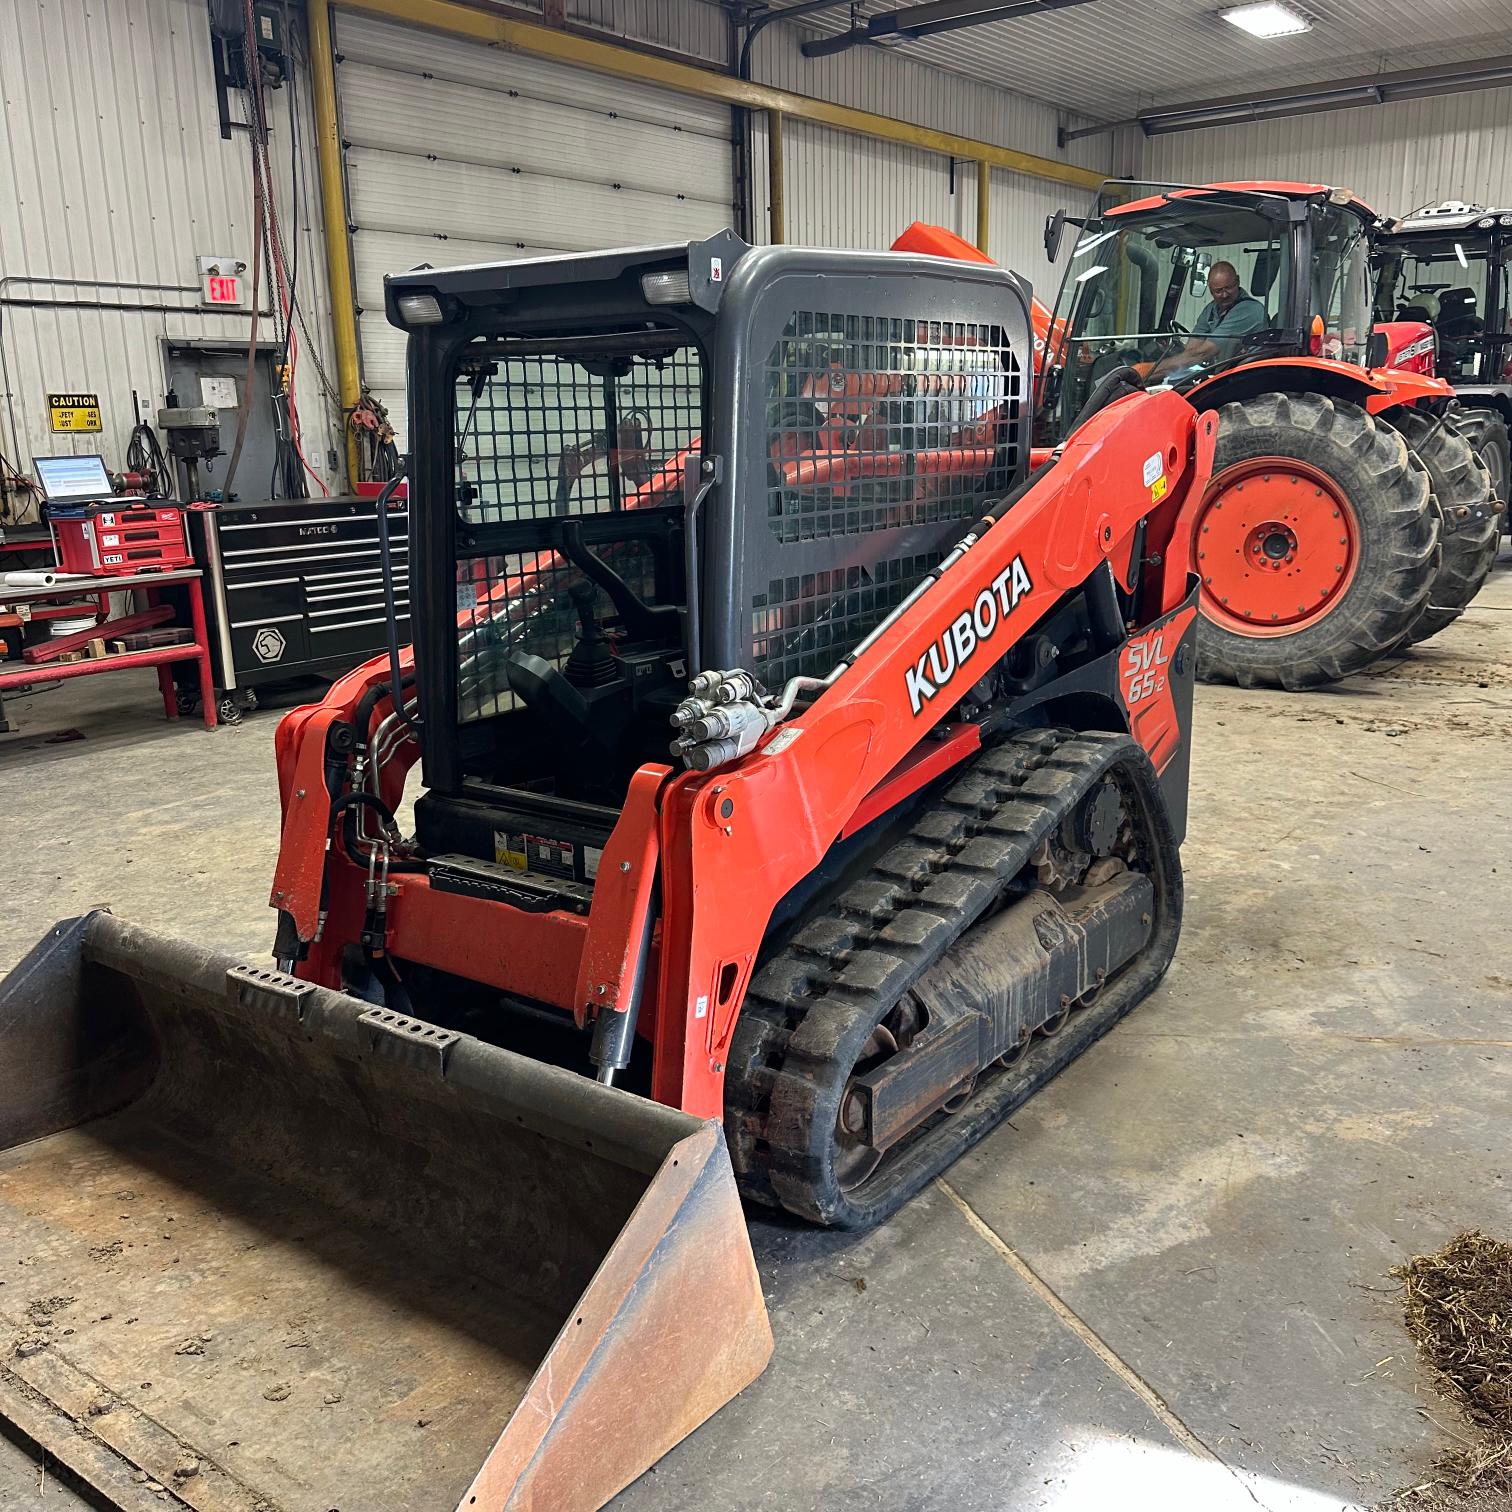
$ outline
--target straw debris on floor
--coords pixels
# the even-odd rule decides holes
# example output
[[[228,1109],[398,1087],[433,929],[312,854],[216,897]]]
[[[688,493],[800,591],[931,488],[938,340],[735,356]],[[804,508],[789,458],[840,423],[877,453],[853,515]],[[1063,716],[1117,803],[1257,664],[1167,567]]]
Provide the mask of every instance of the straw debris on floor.
[[[1405,1323],[1444,1395],[1459,1406],[1477,1432],[1472,1440],[1444,1454],[1434,1466],[1438,1478],[1403,1494],[1428,1498],[1448,1491],[1473,1500],[1471,1504],[1505,1506],[1512,1497],[1512,1246],[1473,1230],[1461,1234],[1436,1253],[1417,1256],[1390,1272],[1403,1283]]]

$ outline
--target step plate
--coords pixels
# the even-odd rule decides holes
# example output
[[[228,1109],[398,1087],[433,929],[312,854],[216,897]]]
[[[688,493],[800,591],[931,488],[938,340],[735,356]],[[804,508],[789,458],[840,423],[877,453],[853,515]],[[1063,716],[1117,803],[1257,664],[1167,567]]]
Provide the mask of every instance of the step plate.
[[[581,915],[588,914],[592,899],[593,887],[577,882],[461,855],[436,856],[428,865],[427,872],[433,890],[501,902],[526,912],[564,911]]]

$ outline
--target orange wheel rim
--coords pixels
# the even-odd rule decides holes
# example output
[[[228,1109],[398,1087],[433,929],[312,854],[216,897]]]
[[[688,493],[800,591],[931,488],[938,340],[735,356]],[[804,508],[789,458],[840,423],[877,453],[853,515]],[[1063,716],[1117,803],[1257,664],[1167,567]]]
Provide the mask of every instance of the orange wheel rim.
[[[1324,619],[1344,597],[1358,568],[1360,529],[1355,509],[1336,482],[1317,468],[1290,458],[1268,457],[1239,462],[1223,470],[1211,482],[1198,517],[1194,538],[1194,567],[1202,581],[1200,598],[1203,615],[1224,629],[1258,638],[1296,633]]]

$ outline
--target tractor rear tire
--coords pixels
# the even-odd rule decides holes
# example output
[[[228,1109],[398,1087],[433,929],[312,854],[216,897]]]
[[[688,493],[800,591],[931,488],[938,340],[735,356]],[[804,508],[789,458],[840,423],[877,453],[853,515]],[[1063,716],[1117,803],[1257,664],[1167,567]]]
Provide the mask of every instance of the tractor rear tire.
[[[1416,409],[1393,410],[1386,421],[1399,431],[1427,470],[1443,527],[1441,560],[1428,600],[1408,634],[1408,644],[1422,643],[1459,618],[1485,583],[1497,555],[1501,531],[1499,516],[1494,512],[1453,529],[1456,511],[1465,507],[1484,509],[1493,496],[1492,476],[1467,435],[1459,428],[1459,415],[1445,420]]]
[[[1332,683],[1359,671],[1404,642],[1427,602],[1438,566],[1438,517],[1432,507],[1429,473],[1398,434],[1352,403],[1307,393],[1269,393],[1221,406],[1213,477],[1194,531],[1194,568],[1202,579],[1196,670],[1203,680],[1298,690]]]
[[[1512,449],[1507,419],[1497,409],[1483,408],[1457,408],[1451,415],[1455,426],[1490,472],[1493,493],[1500,506],[1499,530],[1512,535]]]

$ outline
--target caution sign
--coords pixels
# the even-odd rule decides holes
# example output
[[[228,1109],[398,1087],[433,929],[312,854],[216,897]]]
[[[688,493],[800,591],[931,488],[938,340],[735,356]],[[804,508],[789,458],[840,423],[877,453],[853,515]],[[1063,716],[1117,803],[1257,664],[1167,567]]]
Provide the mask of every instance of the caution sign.
[[[102,430],[100,403],[97,393],[48,393],[47,398],[51,432],[98,432]]]

